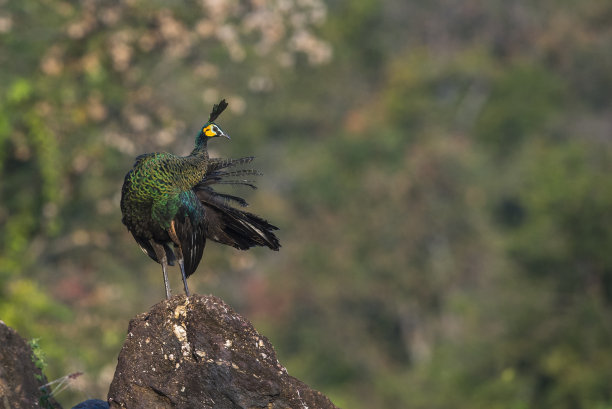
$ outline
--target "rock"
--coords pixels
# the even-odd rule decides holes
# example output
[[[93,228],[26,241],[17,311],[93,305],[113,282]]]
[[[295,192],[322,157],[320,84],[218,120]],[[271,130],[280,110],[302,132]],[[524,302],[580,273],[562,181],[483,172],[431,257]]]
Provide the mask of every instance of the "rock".
[[[60,408],[62,407],[51,397],[40,388],[48,382],[42,373],[41,369],[36,367],[32,357],[33,353],[31,348],[28,344],[17,332],[0,320],[0,408],[21,409],[28,409],[36,407],[51,408]]]
[[[72,409],[107,409],[110,407],[109,406],[108,402],[97,399],[89,399],[87,400],[82,402],[73,407]]]
[[[116,370],[108,395],[110,408],[182,408],[187,409],[210,408],[222,409],[227,408],[336,408],[329,399],[288,374],[286,370],[278,361],[274,350],[268,339],[258,333],[249,321],[239,315],[220,299],[213,296],[194,295],[188,298],[184,296],[177,296],[154,305],[148,313],[140,314],[130,322],[126,341],[120,353]]]

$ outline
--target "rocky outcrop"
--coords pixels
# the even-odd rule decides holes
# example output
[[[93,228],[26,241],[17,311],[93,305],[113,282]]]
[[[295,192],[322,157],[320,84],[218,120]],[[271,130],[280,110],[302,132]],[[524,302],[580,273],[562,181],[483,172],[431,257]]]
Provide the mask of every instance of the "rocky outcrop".
[[[44,386],[48,382],[40,370],[34,363],[33,352],[28,343],[11,328],[4,323],[0,320],[0,409],[28,409],[37,407],[50,408],[62,408],[50,395]]]
[[[288,374],[285,368],[278,361],[274,350],[269,341],[255,330],[250,322],[235,312],[220,299],[213,296],[194,295],[190,297],[177,296],[154,305],[149,312],[139,315],[130,322],[126,341],[120,353],[116,370],[108,395],[110,408],[182,408],[186,409],[209,408],[335,408],[328,398]]]

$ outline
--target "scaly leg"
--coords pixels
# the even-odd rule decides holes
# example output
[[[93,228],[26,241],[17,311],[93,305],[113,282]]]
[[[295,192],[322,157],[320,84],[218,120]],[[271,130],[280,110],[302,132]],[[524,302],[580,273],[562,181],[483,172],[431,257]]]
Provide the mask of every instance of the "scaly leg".
[[[168,277],[166,269],[167,269],[167,263],[164,259],[164,262],[162,263],[162,267],[164,282],[166,295],[166,299],[170,299],[171,295],[171,290],[169,284]]]
[[[184,285],[185,295],[189,298],[190,294],[187,283],[187,279],[185,270],[184,266],[184,262],[180,248],[178,250],[180,254],[179,255],[180,258],[178,259]]]
[[[151,238],[150,242],[156,254],[158,260],[162,266],[163,276],[166,294],[166,299],[170,299],[171,295],[171,290],[169,284],[167,272],[167,258],[166,253],[162,245],[158,244]]]
[[[174,219],[171,223],[169,231],[169,235],[171,239],[174,243],[176,247],[176,253],[181,272],[186,296],[189,298],[190,294],[187,283],[187,279],[184,265],[184,261],[182,249],[180,242],[176,233]]]

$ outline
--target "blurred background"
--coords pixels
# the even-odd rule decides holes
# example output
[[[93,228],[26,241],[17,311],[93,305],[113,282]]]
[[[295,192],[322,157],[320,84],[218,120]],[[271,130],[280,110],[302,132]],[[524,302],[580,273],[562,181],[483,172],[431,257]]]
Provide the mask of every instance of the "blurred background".
[[[209,243],[198,271],[190,280],[191,291],[220,296],[271,340],[288,371],[346,408],[612,408],[612,2],[605,0],[562,1],[492,0],[272,0],[126,1],[1,0],[0,9],[0,318],[28,338],[39,338],[50,381],[80,370],[85,373],[56,398],[67,408],[87,398],[105,398],[130,319],[164,298],[161,268],[142,253],[120,221],[119,201],[122,179],[138,154],[160,150],[187,155],[213,104],[223,97],[231,104],[218,122],[233,138],[210,143],[213,156],[257,155],[256,166],[264,172],[257,191],[245,193],[252,210],[280,227],[281,252],[256,249],[246,253]],[[172,268],[171,283],[175,293],[182,293],[179,269]]]

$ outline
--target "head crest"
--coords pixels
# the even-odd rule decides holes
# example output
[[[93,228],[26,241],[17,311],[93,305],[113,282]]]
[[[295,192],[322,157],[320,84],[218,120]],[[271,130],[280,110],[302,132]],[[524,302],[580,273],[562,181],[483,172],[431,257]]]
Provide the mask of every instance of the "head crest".
[[[225,100],[226,99],[222,99],[219,103],[214,105],[211,113],[208,122],[212,122],[217,119],[220,114],[227,108],[228,104]]]

